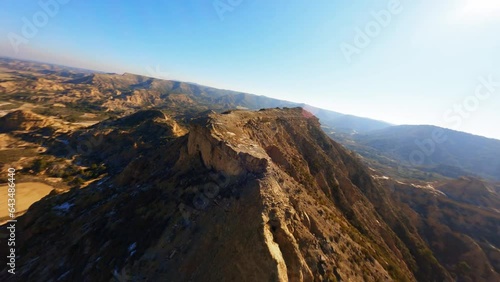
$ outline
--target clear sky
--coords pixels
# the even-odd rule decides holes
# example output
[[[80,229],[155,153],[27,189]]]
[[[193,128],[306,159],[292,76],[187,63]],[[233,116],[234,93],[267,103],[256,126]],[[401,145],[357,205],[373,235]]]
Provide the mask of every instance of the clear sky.
[[[406,0],[355,1],[325,0],[310,1],[260,0],[172,0],[168,1],[28,0],[2,0],[0,4],[0,55],[32,59],[119,73],[128,72],[193,82],[221,88],[236,90],[308,104],[345,113],[378,119],[397,124],[431,124],[500,139],[500,0],[454,0],[428,1]]]

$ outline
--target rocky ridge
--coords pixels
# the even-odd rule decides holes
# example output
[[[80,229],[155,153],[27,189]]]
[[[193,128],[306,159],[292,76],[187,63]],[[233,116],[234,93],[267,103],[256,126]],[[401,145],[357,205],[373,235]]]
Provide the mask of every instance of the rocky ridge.
[[[99,141],[83,155],[75,156],[79,162],[104,162],[109,169],[108,175],[82,189],[73,189],[65,194],[53,193],[34,205],[18,222],[22,232],[18,238],[23,256],[19,258],[19,281],[36,280],[72,281],[85,277],[85,281],[120,280],[217,281],[451,281],[456,274],[435,257],[418,224],[405,218],[409,208],[395,202],[386,183],[373,177],[357,157],[324,134],[316,117],[300,108],[287,109],[270,109],[253,112],[236,110],[223,113],[206,113],[190,122],[188,129],[157,110],[142,111],[127,117],[105,121],[63,136],[66,143],[76,142],[84,137]],[[60,137],[47,142],[48,153],[59,155]]]

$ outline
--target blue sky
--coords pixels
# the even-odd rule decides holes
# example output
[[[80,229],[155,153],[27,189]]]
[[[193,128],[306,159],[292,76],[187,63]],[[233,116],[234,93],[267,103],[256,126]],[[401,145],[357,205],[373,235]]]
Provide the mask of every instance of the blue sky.
[[[243,91],[312,105],[341,112],[383,120],[397,124],[431,124],[500,139],[500,36],[500,0],[469,0],[417,1],[412,0],[354,1],[325,0],[313,1],[216,0],[126,1],[66,0],[5,0],[0,2],[0,55],[32,59],[119,73],[128,72],[193,82],[221,88]],[[26,33],[27,20],[37,30]],[[46,12],[43,3],[53,3]],[[353,53],[346,57],[346,47]],[[366,36],[369,42],[358,39]]]

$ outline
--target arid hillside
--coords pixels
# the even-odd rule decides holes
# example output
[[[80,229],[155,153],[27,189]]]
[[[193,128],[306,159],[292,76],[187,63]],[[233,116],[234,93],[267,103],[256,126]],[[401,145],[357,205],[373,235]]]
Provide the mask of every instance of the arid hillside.
[[[254,111],[230,111],[220,114],[212,112],[201,114],[185,125],[157,110],[140,111],[133,115],[66,132],[60,131],[48,138],[38,135],[13,135],[36,144],[43,142],[46,152],[57,163],[64,159],[83,168],[73,178],[98,179],[69,190],[57,190],[33,205],[19,220],[20,235],[19,281],[40,280],[72,281],[83,276],[88,281],[118,280],[171,281],[432,281],[498,281],[498,242],[494,239],[499,225],[498,213],[475,212],[473,206],[459,216],[448,212],[449,205],[462,205],[449,197],[442,197],[443,204],[428,205],[429,196],[418,203],[411,195],[421,190],[406,183],[397,188],[388,180],[371,173],[356,156],[329,138],[321,129],[317,118],[300,108]],[[477,243],[468,244],[475,255],[453,256],[459,246],[468,241]],[[82,140],[89,146],[84,150],[66,150]],[[471,229],[458,229],[454,220],[466,222]],[[423,214],[421,204],[432,209],[434,214]],[[47,167],[41,174],[51,173]]]

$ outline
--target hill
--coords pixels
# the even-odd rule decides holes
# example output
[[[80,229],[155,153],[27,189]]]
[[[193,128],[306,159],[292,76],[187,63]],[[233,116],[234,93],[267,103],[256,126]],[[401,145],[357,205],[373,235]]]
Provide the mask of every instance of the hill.
[[[368,118],[360,117],[355,116],[318,108],[304,104],[299,105],[319,118],[326,131],[333,135],[349,136],[354,134],[370,132],[371,131],[387,128],[394,125],[389,123]]]
[[[355,143],[351,147],[363,155],[373,158],[381,158],[376,153],[395,161],[396,165],[414,168],[427,172],[437,173],[449,177],[457,177],[469,175],[481,177],[492,180],[500,180],[500,140],[492,139],[433,126],[423,126],[406,125],[402,126],[395,126],[352,136]]]

